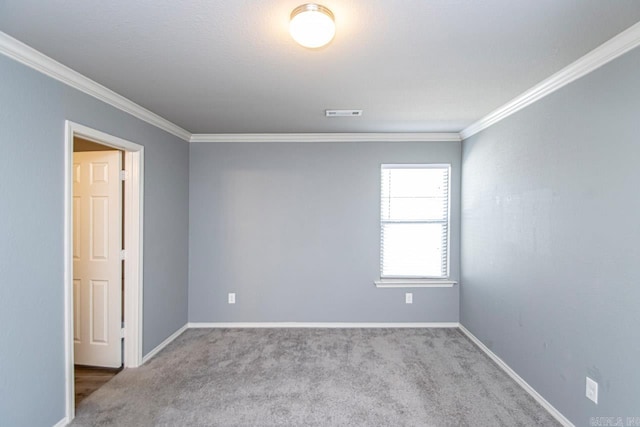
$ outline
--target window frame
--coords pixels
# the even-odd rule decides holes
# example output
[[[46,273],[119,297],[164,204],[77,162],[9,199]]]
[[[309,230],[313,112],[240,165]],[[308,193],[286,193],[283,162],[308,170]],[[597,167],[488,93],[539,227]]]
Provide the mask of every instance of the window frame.
[[[452,165],[449,163],[422,163],[418,164],[394,163],[384,163],[380,165],[379,219],[380,245],[380,262],[379,266],[380,280],[375,282],[377,287],[392,287],[396,286],[407,287],[450,287],[458,282],[450,281],[450,272],[451,220],[451,173]],[[442,221],[424,220],[408,220],[404,221],[400,220],[384,220],[382,216],[383,207],[382,190],[384,171],[390,169],[446,169],[447,177],[447,195],[446,220]],[[384,225],[390,223],[414,223],[418,224],[423,223],[437,223],[446,224],[446,251],[445,260],[442,260],[446,270],[442,276],[418,276],[408,275],[404,276],[394,275],[383,275],[383,265],[384,261],[383,252],[383,229]]]

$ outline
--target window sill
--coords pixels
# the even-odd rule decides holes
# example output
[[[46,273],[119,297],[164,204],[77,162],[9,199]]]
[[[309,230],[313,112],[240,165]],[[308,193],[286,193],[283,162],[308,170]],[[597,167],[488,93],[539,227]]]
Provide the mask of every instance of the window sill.
[[[377,288],[450,288],[458,283],[455,281],[444,279],[381,279],[373,282]]]

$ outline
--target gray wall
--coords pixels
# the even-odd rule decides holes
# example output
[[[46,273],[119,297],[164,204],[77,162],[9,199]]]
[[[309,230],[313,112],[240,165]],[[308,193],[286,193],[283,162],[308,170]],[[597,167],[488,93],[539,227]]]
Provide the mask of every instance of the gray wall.
[[[452,163],[452,195],[451,270],[453,278],[457,279],[459,270],[459,200],[460,142],[401,143],[192,143],[190,153],[190,251],[189,318],[190,322],[457,322],[459,307],[458,287],[447,289],[377,289],[372,282],[379,277],[379,237],[380,163]],[[415,293],[413,306],[403,303],[406,290]],[[237,304],[227,305],[228,292],[237,293]]]
[[[589,425],[590,416],[640,417],[640,249],[640,200],[638,187],[640,183],[640,50],[636,49],[622,57],[463,142],[462,256],[461,319],[463,324],[576,425]],[[599,405],[595,405],[585,397],[585,375],[595,379],[600,385]]]
[[[64,418],[64,302],[63,298],[64,144],[64,123],[66,119],[124,138],[145,146],[144,334],[143,339],[145,354],[187,322],[188,238],[188,144],[162,131],[5,57],[0,55],[0,140],[2,151],[0,158],[0,275],[2,282],[0,291],[0,426],[51,426]]]

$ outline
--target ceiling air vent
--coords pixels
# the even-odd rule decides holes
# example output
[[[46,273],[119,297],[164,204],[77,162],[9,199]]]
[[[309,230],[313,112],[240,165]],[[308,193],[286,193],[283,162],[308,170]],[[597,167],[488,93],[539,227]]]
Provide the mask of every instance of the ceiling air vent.
[[[363,110],[325,110],[325,113],[326,117],[357,117],[362,116]]]

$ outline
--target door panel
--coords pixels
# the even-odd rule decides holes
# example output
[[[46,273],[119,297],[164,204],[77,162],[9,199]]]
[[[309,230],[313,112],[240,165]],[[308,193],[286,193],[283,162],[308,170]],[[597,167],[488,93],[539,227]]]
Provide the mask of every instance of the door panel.
[[[107,367],[120,367],[122,363],[121,316],[121,300],[122,300],[120,251],[122,246],[122,210],[121,183],[119,175],[121,168],[121,156],[119,151],[86,152],[74,153],[73,250],[74,284],[74,356],[76,364]]]
[[[81,227],[80,226],[81,222],[74,219],[81,217],[81,211],[80,209],[81,201],[80,197],[73,196],[73,216],[74,220],[73,229],[73,256],[74,260],[78,259],[80,255],[81,251],[80,246]]]
[[[90,214],[89,218],[90,224],[90,233],[89,237],[91,252],[91,261],[108,261],[109,255],[109,197],[98,197],[90,196]]]
[[[103,345],[108,344],[109,340],[108,322],[109,318],[108,313],[108,288],[109,282],[104,280],[90,280],[91,286],[90,299],[91,301],[90,308],[91,342],[93,344],[99,344]]]

